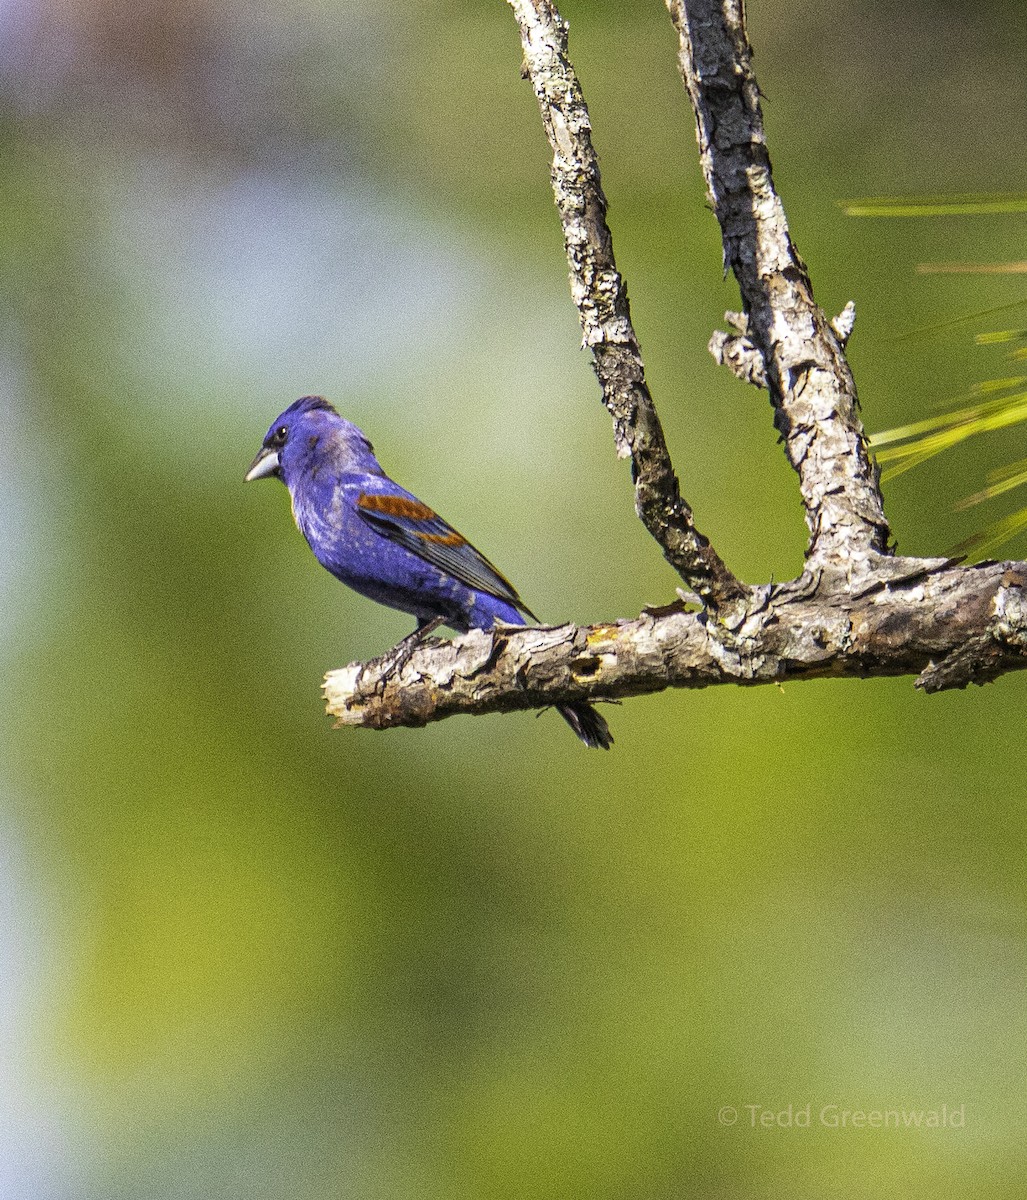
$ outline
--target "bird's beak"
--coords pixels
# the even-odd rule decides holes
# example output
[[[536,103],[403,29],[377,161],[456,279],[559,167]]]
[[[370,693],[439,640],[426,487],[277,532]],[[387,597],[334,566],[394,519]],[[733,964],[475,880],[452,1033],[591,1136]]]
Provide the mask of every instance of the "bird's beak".
[[[245,482],[278,476],[280,464],[278,451],[265,446],[259,452],[250,466],[244,478]]]

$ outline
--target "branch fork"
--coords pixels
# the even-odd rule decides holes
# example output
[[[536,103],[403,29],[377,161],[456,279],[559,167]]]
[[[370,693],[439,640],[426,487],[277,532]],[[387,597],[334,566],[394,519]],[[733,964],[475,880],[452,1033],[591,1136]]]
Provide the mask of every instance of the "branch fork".
[[[810,534],[802,577],[781,585],[749,586],[736,578],[698,527],[678,483],[648,384],[623,278],[617,268],[588,111],[567,51],[568,26],[550,0],[508,0],[521,33],[524,75],[533,87],[552,154],[551,179],[570,269],[570,285],[620,457],[630,459],[636,512],[684,583],[680,601],[613,624],[499,629],[418,645],[397,667],[393,655],[328,673],[325,680],[326,705],[338,724],[377,728],[419,726],[458,713],[503,712],[582,700],[612,700],[673,687],[775,683],[788,679],[917,674],[916,686],[927,692],[983,683],[1027,665],[1027,563],[984,563],[968,567],[948,560],[893,557],[878,475],[862,426],[855,384],[844,353],[856,316],[851,303],[832,321],[817,306],[807,268],[795,249],[773,178],[741,0],[665,0],[679,39],[678,63],[695,115],[700,159],[712,208],[721,227],[725,262],[739,282],[743,313],[725,314],[730,332],[715,332],[709,346],[714,358],[745,382],[767,391],[787,457],[795,469]]]

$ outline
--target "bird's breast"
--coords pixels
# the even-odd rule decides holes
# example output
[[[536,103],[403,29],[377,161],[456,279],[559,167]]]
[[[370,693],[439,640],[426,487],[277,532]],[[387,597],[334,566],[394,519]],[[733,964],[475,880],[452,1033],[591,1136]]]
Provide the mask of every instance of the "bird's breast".
[[[295,523],[313,550],[320,557],[320,549],[337,541],[339,537],[345,535],[346,515],[341,489],[337,487],[310,488],[306,487],[296,487],[290,491],[292,513]]]

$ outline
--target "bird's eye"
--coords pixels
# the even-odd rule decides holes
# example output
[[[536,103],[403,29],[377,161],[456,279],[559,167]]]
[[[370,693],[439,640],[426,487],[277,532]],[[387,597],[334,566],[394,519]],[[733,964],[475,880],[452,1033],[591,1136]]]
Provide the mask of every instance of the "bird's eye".
[[[275,430],[273,436],[273,442],[277,445],[284,445],[287,439],[288,433],[288,426],[282,425]]]

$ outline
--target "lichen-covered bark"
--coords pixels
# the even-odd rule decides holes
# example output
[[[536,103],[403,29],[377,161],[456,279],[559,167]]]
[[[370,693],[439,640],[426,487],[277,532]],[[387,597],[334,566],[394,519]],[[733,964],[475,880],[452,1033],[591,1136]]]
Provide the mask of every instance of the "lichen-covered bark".
[[[745,592],[695,525],[690,508],[681,495],[660,422],[646,382],[640,346],[632,325],[625,283],[617,269],[596,153],[592,145],[590,120],[577,77],[567,55],[567,26],[550,0],[509,0],[520,28],[526,73],[534,88],[553,155],[551,174],[556,204],[563,227],[573,298],[580,315],[584,343],[591,353],[605,404],[612,417],[618,457],[631,457],[637,514],[680,575],[704,600],[714,604],[738,598]]]
[[[1003,563],[966,567],[897,558],[895,578],[853,592],[809,590],[808,580],[756,590],[732,629],[680,604],[612,624],[476,631],[449,642],[431,642],[416,651],[395,677],[374,663],[352,664],[325,677],[327,708],[340,724],[380,729],[396,726],[418,726],[458,713],[480,714],[538,707],[574,700],[614,699],[671,688],[699,688],[726,683],[752,685],[821,677],[918,675],[917,686],[929,692],[988,682],[1004,672],[1027,667],[1027,563]]]
[[[721,227],[726,262],[737,278],[748,323],[748,336],[763,356],[766,381],[789,459],[798,473],[810,536],[809,559],[834,561],[856,578],[872,570],[875,555],[886,552],[889,535],[875,469],[859,419],[856,389],[838,331],[815,303],[809,275],[791,240],[784,209],[774,187],[759,98],[745,26],[743,0],[665,0],[679,35],[679,64],[696,116],[700,157],[710,200]],[[734,368],[744,365],[749,382],[758,382],[736,342]]]

